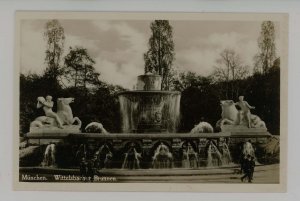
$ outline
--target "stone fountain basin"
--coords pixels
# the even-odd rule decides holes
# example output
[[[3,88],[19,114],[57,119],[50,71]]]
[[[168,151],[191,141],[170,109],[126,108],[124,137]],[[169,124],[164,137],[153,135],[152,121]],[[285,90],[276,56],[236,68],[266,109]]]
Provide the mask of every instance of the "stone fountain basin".
[[[31,139],[62,139],[67,137],[82,138],[100,138],[104,139],[125,138],[131,138],[135,139],[148,138],[208,138],[231,137],[242,137],[246,138],[249,137],[258,138],[265,137],[269,137],[272,135],[268,132],[250,131],[245,132],[228,132],[206,133],[110,133],[106,134],[98,133],[66,132],[60,133],[47,132],[33,133],[27,133],[24,137]]]
[[[125,133],[129,132],[144,133],[155,132],[159,133],[166,132],[175,132],[177,128],[179,122],[180,114],[180,92],[176,91],[168,91],[152,90],[150,91],[136,90],[134,91],[126,91],[118,93],[120,105],[122,128],[122,132]]]
[[[26,137],[29,143],[34,144],[49,144],[49,142],[62,142],[65,140],[74,140],[78,141],[93,140],[97,141],[102,140],[111,140],[116,142],[126,140],[140,140],[144,141],[151,140],[161,140],[176,141],[177,139],[182,140],[212,139],[230,138],[231,143],[235,144],[249,140],[253,142],[262,143],[266,142],[268,138],[272,136],[269,132],[247,131],[249,132],[230,132],[208,133],[154,133],[111,133],[107,134],[95,133],[83,133],[79,132],[75,133],[70,132],[58,133],[45,132],[37,133],[27,133],[25,137]]]
[[[156,146],[162,142],[170,148],[175,155],[182,147],[184,143],[192,143],[196,147],[202,147],[201,149],[205,147],[207,141],[212,140],[218,145],[222,147],[222,142],[226,141],[232,151],[242,143],[249,140],[253,143],[258,146],[264,145],[272,135],[267,132],[258,132],[254,130],[253,131],[243,132],[237,132],[201,133],[111,133],[107,134],[95,133],[83,133],[79,132],[75,133],[27,133],[26,136],[29,146],[36,145],[46,145],[52,143],[56,143],[64,146],[65,145],[87,143],[96,144],[107,143],[111,145],[117,154],[125,148],[127,144],[133,142],[142,150],[151,155]],[[30,171],[30,168],[34,168],[37,172],[44,171],[47,175],[49,170],[51,173],[53,168],[31,167],[23,167],[19,169],[25,172]],[[68,171],[58,167],[57,171],[67,172]],[[201,168],[202,171],[208,168]],[[155,170],[153,170],[148,173],[150,174]],[[109,169],[107,173],[111,173]],[[75,172],[79,170],[74,170]]]
[[[193,133],[111,133],[107,134],[97,133],[80,133],[82,132],[74,133],[66,133],[68,132],[61,133],[43,132],[41,133],[28,133],[26,134],[26,138],[31,139],[63,139],[68,137],[69,138],[85,138],[106,139],[116,139],[120,138],[135,139],[141,139],[162,138],[168,138],[166,139],[175,138],[211,138],[228,137],[232,136],[230,132],[208,133],[201,133],[197,134]]]
[[[180,92],[178,91],[172,91],[156,90],[148,90],[150,91],[142,90],[136,90],[132,91],[123,91],[118,93],[118,95],[127,94],[176,94],[180,95]]]

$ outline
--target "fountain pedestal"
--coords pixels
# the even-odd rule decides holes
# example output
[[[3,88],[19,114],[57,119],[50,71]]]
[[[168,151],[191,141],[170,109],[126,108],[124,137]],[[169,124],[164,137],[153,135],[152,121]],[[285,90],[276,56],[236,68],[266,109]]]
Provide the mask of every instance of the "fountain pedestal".
[[[176,132],[177,126],[179,122],[180,96],[180,92],[174,91],[161,91],[161,76],[158,75],[148,74],[138,76],[137,90],[132,91],[128,91],[122,92],[118,94],[120,104],[122,123],[122,132],[127,133],[157,133]]]
[[[110,148],[114,156],[112,164],[112,168],[121,168],[124,160],[124,154],[127,150],[128,145],[134,143],[136,147],[135,147],[142,156],[141,163],[141,168],[152,168],[152,158],[158,146],[162,143],[167,146],[173,156],[174,167],[177,168],[182,167],[182,150],[184,146],[190,144],[199,156],[199,167],[206,167],[207,161],[207,146],[211,140],[219,151],[223,150],[224,143],[226,143],[231,151],[232,156],[234,161],[238,162],[240,154],[239,146],[250,139],[255,148],[263,147],[271,136],[269,133],[245,133],[238,135],[239,133],[221,132],[219,133],[203,133],[199,134],[183,133],[116,133],[117,134],[111,133],[106,135],[97,133],[73,133],[67,134],[39,133],[41,134],[33,133],[28,133],[26,137],[31,145],[47,145],[51,142],[55,142],[64,146],[70,145],[73,147],[78,147],[82,144],[87,144],[91,147],[98,147],[107,144]],[[68,153],[63,154],[74,159],[74,150],[70,149]]]

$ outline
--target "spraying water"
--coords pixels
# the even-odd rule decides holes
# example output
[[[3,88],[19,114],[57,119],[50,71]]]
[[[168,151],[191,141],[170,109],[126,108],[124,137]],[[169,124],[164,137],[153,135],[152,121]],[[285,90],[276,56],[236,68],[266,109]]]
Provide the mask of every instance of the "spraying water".
[[[197,168],[198,166],[199,161],[198,160],[198,155],[195,151],[193,147],[188,142],[188,144],[187,148],[183,149],[182,166],[184,168]]]
[[[169,149],[165,144],[161,143],[157,148],[154,153],[153,160],[153,168],[161,169],[168,168],[172,168],[173,164],[173,158],[172,154],[169,150]]]
[[[232,161],[231,155],[228,145],[225,143],[223,143],[222,150],[222,166],[227,165],[229,165]]]
[[[44,155],[44,156],[43,160],[41,164],[42,167],[55,167],[56,165],[55,155],[56,153],[56,145],[52,143],[48,145],[47,146],[45,150]]]
[[[210,143],[208,147],[207,154],[207,167],[211,167],[220,166],[222,163],[222,155],[212,141],[210,141]]]
[[[176,132],[177,127],[179,122],[180,114],[180,92],[162,91],[127,91],[119,94],[120,109],[121,113],[122,125],[122,132],[126,133],[139,132],[165,132],[163,131],[172,132]]]
[[[122,124],[122,132],[129,133],[127,132],[132,132],[132,130],[136,130],[137,128],[137,114],[139,103],[139,102],[133,99],[131,99],[124,95],[121,95],[119,96],[120,108]]]
[[[177,94],[170,94],[164,98],[164,105],[167,109],[165,115],[167,127],[169,132],[176,132],[178,126],[180,121],[180,102],[181,96]]]
[[[140,159],[142,158],[140,153],[137,152],[135,147],[133,143],[129,148],[127,152],[125,153],[125,157],[122,165],[122,169],[139,169],[140,167]]]

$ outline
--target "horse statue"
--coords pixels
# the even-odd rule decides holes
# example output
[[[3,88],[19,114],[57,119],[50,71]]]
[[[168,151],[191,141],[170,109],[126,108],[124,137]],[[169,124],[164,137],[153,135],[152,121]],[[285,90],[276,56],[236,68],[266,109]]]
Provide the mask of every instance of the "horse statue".
[[[73,117],[72,109],[71,108],[69,104],[74,102],[75,99],[73,98],[58,98],[57,101],[57,114],[61,120],[62,120],[63,124],[68,125],[73,125],[76,121],[78,126],[79,124],[81,127],[81,120],[77,117]]]
[[[74,98],[58,98],[57,101],[57,111],[56,115],[53,111],[51,111],[53,115],[57,116],[60,121],[62,126],[70,126],[74,124],[76,121],[76,127],[80,128],[82,123],[80,119],[77,117],[73,117],[72,109],[71,108],[69,104],[73,103],[74,102]],[[59,127],[58,123],[56,118],[48,116],[38,116],[30,125],[30,129],[31,131],[35,129],[40,128],[49,127],[47,128],[54,127]],[[41,107],[40,102],[46,100],[42,97],[38,97],[38,107]]]
[[[217,122],[216,127],[221,129],[226,125],[242,125],[243,127],[247,127],[247,121],[246,123],[245,119],[239,119],[243,116],[241,114],[240,116],[240,111],[238,111],[233,100],[221,100],[220,103],[222,110],[221,119]],[[266,127],[265,122],[260,119],[257,115],[251,114],[250,118],[251,122],[251,128],[262,128],[266,129]]]

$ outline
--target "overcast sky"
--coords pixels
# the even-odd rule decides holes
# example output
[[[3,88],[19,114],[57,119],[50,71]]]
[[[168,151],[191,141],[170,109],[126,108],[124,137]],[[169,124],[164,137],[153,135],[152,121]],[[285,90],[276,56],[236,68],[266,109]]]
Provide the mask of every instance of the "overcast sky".
[[[59,20],[64,29],[66,38],[64,52],[64,57],[68,52],[70,47],[80,46],[86,48],[91,56],[96,62],[95,67],[97,71],[101,73],[101,79],[112,84],[118,84],[131,90],[136,81],[136,76],[143,74],[144,67],[143,54],[147,51],[149,38],[151,33],[149,26],[151,21],[139,20],[115,21],[69,20]],[[226,48],[234,49],[238,53],[246,65],[253,66],[253,57],[258,52],[257,42],[260,32],[261,22],[222,21],[169,21],[173,29],[173,37],[175,45],[175,60],[174,65],[181,71],[189,70],[204,76],[209,75],[212,71],[220,52]],[[21,26],[21,73],[41,73],[46,68],[44,63],[46,43],[43,36],[46,20],[23,20]],[[276,42],[280,39],[276,34]]]

